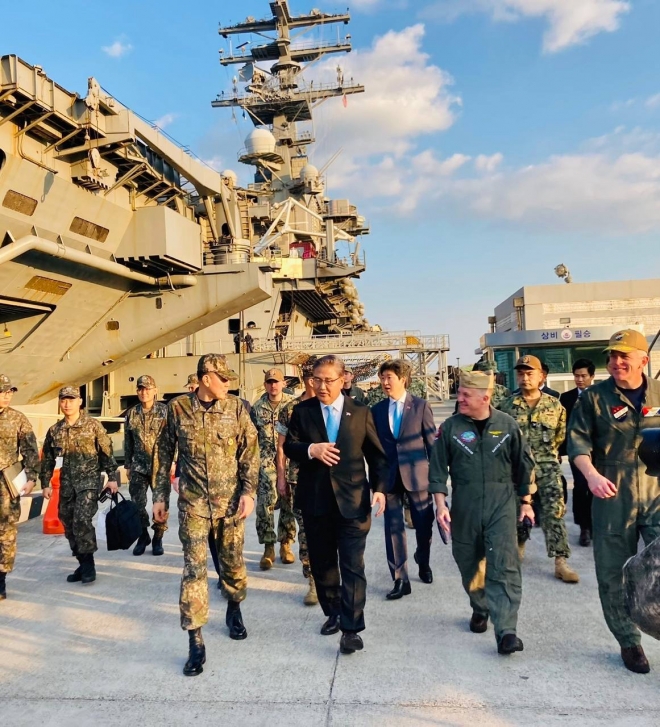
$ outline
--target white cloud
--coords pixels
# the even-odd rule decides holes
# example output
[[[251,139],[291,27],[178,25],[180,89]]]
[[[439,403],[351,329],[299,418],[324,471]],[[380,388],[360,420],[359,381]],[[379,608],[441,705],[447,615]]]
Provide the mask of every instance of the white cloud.
[[[169,112],[160,117],[154,121],[154,125],[160,129],[164,129],[169,126],[178,118],[179,114],[171,112]]]
[[[475,168],[479,171],[493,173],[502,162],[504,157],[501,153],[496,153],[490,156],[480,154],[475,160]]]
[[[102,47],[103,52],[107,54],[109,57],[116,58],[121,58],[132,50],[133,46],[129,42],[124,42],[120,39],[114,41],[111,45]]]
[[[656,108],[660,107],[660,92],[647,98],[645,102],[645,105],[650,108]]]
[[[622,16],[631,9],[631,3],[625,0],[436,0],[422,12],[424,18],[451,21],[463,14],[482,12],[487,13],[496,21],[512,22],[525,18],[540,18],[545,20],[549,26],[544,35],[543,46],[545,52],[557,52],[575,44],[579,44],[602,32],[612,32],[618,29]]]
[[[217,155],[206,158],[202,158],[202,162],[211,168],[218,172],[223,172],[226,168],[224,158],[218,155]]]

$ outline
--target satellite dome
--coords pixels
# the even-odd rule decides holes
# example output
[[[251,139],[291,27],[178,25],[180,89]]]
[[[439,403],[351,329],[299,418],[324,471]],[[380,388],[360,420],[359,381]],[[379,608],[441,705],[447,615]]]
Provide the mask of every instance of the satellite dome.
[[[307,164],[302,168],[300,172],[300,176],[301,180],[305,182],[314,180],[318,178],[319,174],[319,170],[315,166],[311,164]]]
[[[252,131],[246,138],[245,143],[247,153],[252,155],[267,154],[271,154],[275,151],[276,141],[274,136],[269,130],[257,128]]]
[[[228,169],[221,172],[221,177],[226,179],[230,179],[235,187],[238,181],[238,175],[232,170]]]

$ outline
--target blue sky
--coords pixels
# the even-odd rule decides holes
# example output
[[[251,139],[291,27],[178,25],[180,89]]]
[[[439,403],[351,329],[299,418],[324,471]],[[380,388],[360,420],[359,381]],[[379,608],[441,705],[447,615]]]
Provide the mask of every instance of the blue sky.
[[[319,108],[313,160],[321,167],[338,148],[344,149],[328,173],[332,197],[349,197],[371,221],[372,235],[363,239],[369,266],[358,286],[370,320],[392,330],[419,329],[426,333],[450,333],[453,357],[469,362],[496,304],[524,284],[559,283],[552,270],[563,261],[578,281],[660,277],[660,67],[657,30],[660,26],[660,2],[649,0],[359,0],[351,4],[353,54],[317,65],[314,75],[333,75],[338,59],[346,73],[367,86],[365,95],[350,97],[347,109],[335,100]],[[170,0],[105,3],[33,0],[24,16],[18,2],[3,8],[0,49],[40,66],[63,87],[85,93],[87,76],[95,76],[104,88],[218,168],[234,167],[247,182],[250,169],[238,169],[236,154],[251,126],[245,119],[209,105],[218,92],[229,88],[234,70],[219,67],[217,26],[269,14],[266,0],[198,2],[193,7]],[[313,4],[327,11],[343,11],[347,4],[292,0],[293,13],[307,12]],[[325,30],[322,39],[337,32]]]

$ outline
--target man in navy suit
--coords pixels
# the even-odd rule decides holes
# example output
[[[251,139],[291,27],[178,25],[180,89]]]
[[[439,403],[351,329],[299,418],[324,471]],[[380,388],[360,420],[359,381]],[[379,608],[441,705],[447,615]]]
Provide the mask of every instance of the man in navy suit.
[[[342,394],[344,367],[343,361],[335,356],[324,356],[314,363],[312,383],[317,397],[302,401],[294,407],[283,449],[286,456],[300,464],[295,497],[295,506],[301,510],[308,543],[310,562],[320,604],[327,619],[321,629],[321,634],[330,635],[342,630],[340,653],[350,654],[364,647],[359,633],[365,628],[363,611],[366,599],[366,579],[364,571],[364,553],[371,522],[371,505],[378,505],[377,516],[384,510],[388,471],[388,464],[374,425],[371,410]],[[365,466],[365,458],[369,468],[368,478]]]
[[[431,496],[428,491],[429,461],[435,440],[435,428],[432,411],[427,401],[412,395],[406,390],[410,375],[410,366],[404,360],[391,360],[382,364],[379,370],[381,385],[388,398],[375,405],[372,410],[378,435],[388,458],[389,472],[385,516],[385,535],[388,564],[395,585],[385,598],[395,600],[411,593],[407,564],[407,546],[403,510],[403,495],[407,493],[414,528],[416,532],[417,548],[414,556],[419,568],[420,579],[425,583],[431,583],[433,578],[429,562],[434,517]]]

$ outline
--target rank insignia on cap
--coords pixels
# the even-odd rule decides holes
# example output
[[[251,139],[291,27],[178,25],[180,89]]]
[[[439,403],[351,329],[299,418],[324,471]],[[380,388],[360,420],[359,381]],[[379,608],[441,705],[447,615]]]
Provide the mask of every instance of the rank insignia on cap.
[[[660,416],[660,407],[643,407],[642,412],[644,417],[653,417]]]
[[[620,333],[615,336],[614,335],[614,340],[619,341],[623,340],[624,336],[623,333]]]
[[[626,405],[619,405],[611,407],[612,416],[619,421],[621,421],[625,419],[628,413],[629,407]]]
[[[523,363],[529,363],[529,356],[523,356],[521,360],[522,360]]]

